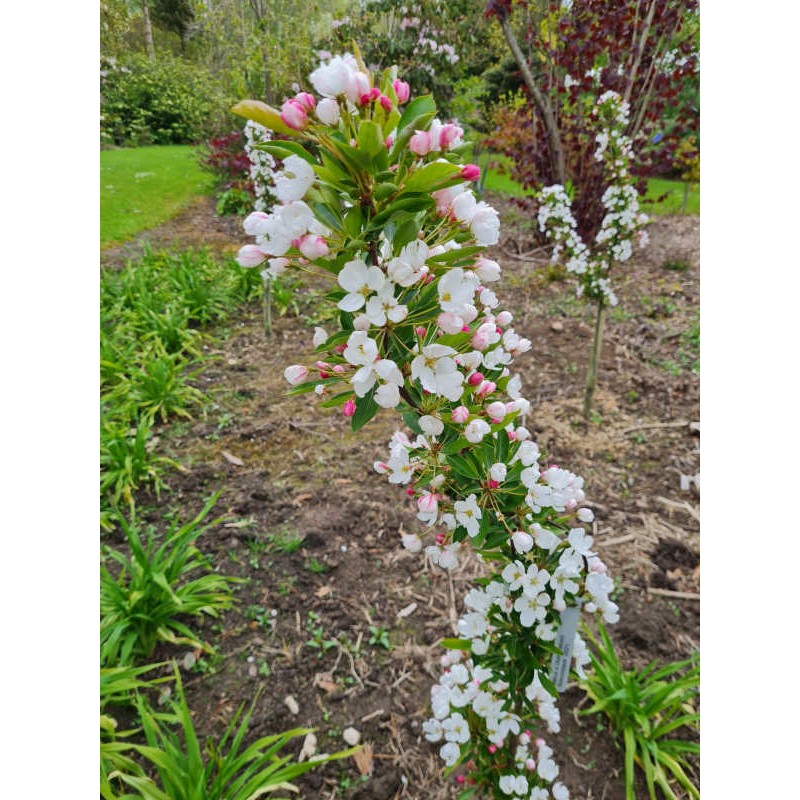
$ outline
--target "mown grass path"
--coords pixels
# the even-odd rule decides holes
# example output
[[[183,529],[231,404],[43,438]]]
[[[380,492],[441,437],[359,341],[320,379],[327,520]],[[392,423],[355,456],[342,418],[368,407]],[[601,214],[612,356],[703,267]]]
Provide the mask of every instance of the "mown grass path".
[[[214,176],[199,167],[196,148],[189,145],[171,145],[100,151],[100,194],[101,206],[100,241],[102,247],[128,240],[140,232],[163,223],[190,205],[200,196],[209,194],[214,184]]]

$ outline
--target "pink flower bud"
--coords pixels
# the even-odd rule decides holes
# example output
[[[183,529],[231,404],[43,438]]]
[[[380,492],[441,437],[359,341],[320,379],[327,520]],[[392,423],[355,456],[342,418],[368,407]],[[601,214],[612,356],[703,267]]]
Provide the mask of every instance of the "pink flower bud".
[[[485,258],[478,258],[475,264],[475,273],[482,282],[487,283],[493,282],[499,280],[501,273],[501,269],[498,263],[493,260]],[[511,315],[506,312],[500,312],[510,318],[508,321],[500,321],[500,314],[498,314],[497,321],[499,325],[507,325],[510,320]]]
[[[530,771],[531,771],[535,770],[536,766],[536,762],[531,758],[530,758],[525,761],[525,768]]]
[[[487,406],[486,410],[493,423],[496,424],[502,422],[506,415],[506,407],[504,403],[499,401],[495,401]]]
[[[247,268],[258,266],[266,260],[267,256],[257,245],[245,245],[240,249],[236,259],[237,263],[241,266]]]
[[[394,138],[390,135],[384,140],[384,144],[388,151],[389,150],[390,150],[394,144]],[[397,165],[392,165],[395,166]]]
[[[393,82],[392,86],[397,97],[398,105],[401,105],[408,101],[410,94],[410,85],[406,82],[398,79]]]
[[[431,148],[431,139],[430,134],[424,131],[416,131],[409,141],[409,148],[415,155],[423,156],[427,155]]]
[[[391,112],[392,108],[392,104],[391,99],[384,95],[380,95],[379,102],[381,106],[387,113]]]
[[[491,479],[490,478],[487,482],[488,488],[493,489],[497,488],[501,485],[498,481]]]
[[[467,164],[462,167],[460,174],[463,179],[467,181],[477,181],[480,176],[480,168],[474,164]]]
[[[418,553],[422,548],[422,542],[419,536],[415,534],[402,534],[402,541],[403,547],[413,553]]]
[[[316,107],[316,114],[319,120],[326,125],[331,126],[338,124],[340,116],[340,110],[338,102],[331,98],[323,98]]]
[[[406,490],[406,494],[409,496],[413,496],[414,494],[414,490],[412,487],[408,487]]]
[[[364,105],[368,105],[371,101],[371,95],[370,93],[366,93],[362,95],[361,95],[359,99],[359,104],[363,106]]]
[[[344,372],[345,370],[344,366],[340,364],[338,364],[333,366],[333,372],[340,374]]]
[[[366,102],[369,102],[370,87],[368,76],[360,71],[350,71],[347,76],[345,90],[345,94],[348,100],[352,103],[359,101],[366,96]]]
[[[306,110],[302,104],[295,99],[289,99],[282,106],[280,116],[281,120],[289,127],[295,130],[303,130],[308,124],[308,119]]]
[[[450,123],[444,125],[441,129],[439,136],[439,146],[442,150],[446,150],[458,145],[463,137],[463,129],[456,125]]]
[[[436,534],[435,540],[437,544],[437,545],[441,546],[445,541],[445,534],[442,532],[440,532]]]
[[[342,409],[342,412],[345,417],[352,417],[355,413],[356,409],[356,405],[354,399],[350,398],[345,403]]]
[[[369,94],[371,100],[375,100],[380,98],[381,94],[380,89],[376,87],[374,87],[370,90]]]
[[[344,353],[344,352],[347,348],[347,344],[346,343],[342,343],[338,345],[337,345],[333,348],[334,352],[340,355]]]
[[[463,405],[456,408],[452,411],[451,417],[452,421],[458,424],[461,424],[467,421],[469,417],[469,410]]]
[[[472,346],[477,350],[484,351],[492,344],[498,341],[499,338],[496,330],[496,326],[492,323],[487,322],[480,325],[474,334],[471,340]]]
[[[598,574],[605,574],[607,571],[607,567],[603,561],[599,557],[595,556],[591,556],[587,559],[588,563],[588,567],[590,572]]]
[[[479,372],[473,372],[469,377],[467,383],[472,386],[477,386],[483,382],[484,378],[483,374]]]
[[[420,337],[424,338],[425,337],[427,333],[427,329],[423,326],[418,326],[415,330],[416,334]]]
[[[317,235],[309,234],[301,238],[298,248],[306,259],[310,260],[314,260],[328,255],[330,251],[328,246],[324,238]]]
[[[300,92],[295,96],[294,100],[301,104],[304,109],[308,112],[313,111],[316,104],[316,100],[313,95],[307,92]]]
[[[464,784],[466,778],[462,775],[457,775],[455,779],[457,783],[462,784]]]
[[[480,397],[484,397],[489,394],[493,393],[496,389],[496,384],[492,381],[483,381],[478,388],[476,394]]]
[[[490,754],[492,754],[496,753],[497,749],[497,748],[494,744],[490,744],[487,749]]]
[[[502,311],[496,316],[496,320],[498,324],[505,327],[509,325],[513,321],[513,316],[510,312],[506,311]]]
[[[541,748],[541,747],[545,746],[546,742],[543,738],[540,737],[535,740],[535,744],[537,748]]]
[[[438,510],[438,502],[437,497],[435,494],[428,492],[424,492],[419,498],[417,502],[418,508],[421,513],[428,514],[435,514]]]
[[[285,379],[292,385],[295,386],[305,381],[309,373],[308,369],[301,365],[291,365],[285,369],[284,374]]]
[[[459,316],[450,312],[441,312],[437,319],[437,325],[445,334],[455,334],[461,332],[464,326],[464,320]]]

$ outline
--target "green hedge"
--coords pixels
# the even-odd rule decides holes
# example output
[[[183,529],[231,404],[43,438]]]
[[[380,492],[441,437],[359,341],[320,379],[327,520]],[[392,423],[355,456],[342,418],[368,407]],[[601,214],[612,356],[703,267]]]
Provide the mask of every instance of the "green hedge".
[[[101,143],[119,145],[165,144],[196,143],[206,138],[222,126],[225,113],[233,103],[222,92],[207,70],[172,56],[161,55],[154,62],[142,55],[133,55],[123,61],[107,60],[101,63]]]

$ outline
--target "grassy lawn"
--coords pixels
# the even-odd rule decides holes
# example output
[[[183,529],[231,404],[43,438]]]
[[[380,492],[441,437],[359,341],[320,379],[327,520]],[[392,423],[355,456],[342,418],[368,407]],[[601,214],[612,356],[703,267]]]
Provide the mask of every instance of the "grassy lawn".
[[[684,198],[684,182],[661,179],[649,179],[646,197],[655,200],[663,195],[667,195],[663,200],[655,204],[642,204],[642,210],[651,215],[681,214]],[[533,190],[526,190],[518,183],[511,178],[507,171],[497,168],[487,170],[484,188],[488,191],[496,192],[515,197],[521,197],[533,194]],[[690,188],[687,201],[686,214],[700,214],[700,192],[698,184],[692,184]],[[510,158],[492,154],[491,159],[495,164],[510,164]],[[487,155],[483,154],[479,160],[479,166],[484,169],[487,162]]]
[[[199,195],[210,193],[214,180],[213,176],[199,167],[193,145],[174,145],[100,151],[101,217],[100,223],[101,247],[130,239],[139,232],[164,222],[189,205]]]

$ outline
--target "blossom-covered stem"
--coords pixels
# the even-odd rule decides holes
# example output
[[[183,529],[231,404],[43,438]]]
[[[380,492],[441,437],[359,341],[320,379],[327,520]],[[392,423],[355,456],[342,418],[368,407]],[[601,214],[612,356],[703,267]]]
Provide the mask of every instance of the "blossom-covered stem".
[[[484,562],[487,573],[464,598],[465,610],[443,659],[444,674],[431,693],[433,717],[424,726],[427,741],[442,742],[439,753],[448,769],[461,765],[471,781],[496,797],[567,798],[550,749],[538,733],[560,730],[553,656],[564,656],[560,676],[573,660],[578,671],[588,662],[576,636],[573,657],[554,642],[568,608],[580,607],[616,622],[618,607],[609,597],[614,585],[592,548],[593,539],[579,523],[592,522],[579,475],[540,461],[543,456],[523,422],[531,403],[522,396],[522,377],[511,372],[512,361],[533,345],[513,330],[513,314],[501,308],[491,285],[500,278],[501,266],[480,253],[500,240],[498,211],[476,197],[455,149],[464,133],[457,125],[436,120],[432,97],[417,98],[400,134],[396,130],[403,116],[392,102],[394,74],[385,71],[377,88],[359,60],[348,54],[331,58],[309,77],[324,100],[302,93],[286,103],[286,122],[273,108],[255,108],[266,121],[280,119],[319,149],[301,154],[294,143],[271,142],[263,148],[281,157],[284,166],[276,181],[281,204],[269,215],[254,211],[243,224],[255,242],[240,249],[239,265],[254,268],[267,260],[266,276],[280,275],[285,269],[323,270],[337,282],[327,298],[337,304],[336,330],[314,329],[314,365],[292,364],[283,372],[294,393],[314,392],[326,407],[337,407],[357,431],[382,409],[396,409],[412,433],[396,430],[386,459],[375,462],[375,470],[405,490],[427,532],[400,535],[404,546],[446,570],[457,566],[461,554],[471,547]],[[555,231],[569,215],[559,186],[544,220]]]
[[[588,422],[597,380],[597,371],[601,353],[605,311],[606,307],[602,298],[598,298],[597,302],[593,344],[591,349],[590,358],[587,371],[584,395],[583,412],[584,420]]]

